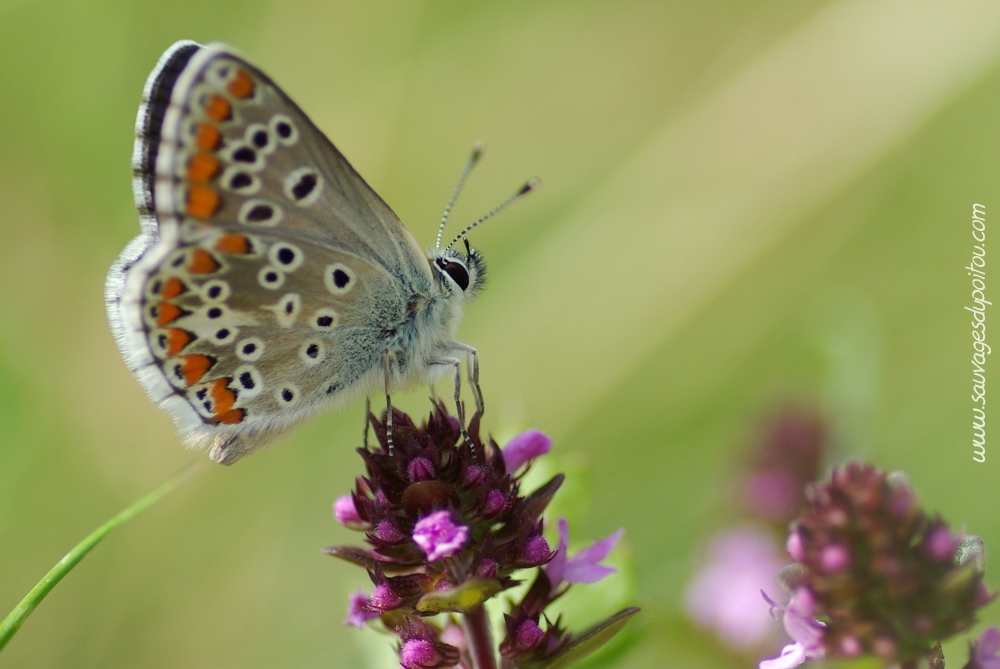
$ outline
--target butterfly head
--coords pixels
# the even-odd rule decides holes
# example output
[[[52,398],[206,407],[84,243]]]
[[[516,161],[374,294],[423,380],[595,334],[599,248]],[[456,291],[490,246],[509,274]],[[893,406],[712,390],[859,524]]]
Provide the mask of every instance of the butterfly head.
[[[467,240],[465,240],[466,254],[462,255],[459,251],[453,248],[438,249],[432,250],[431,263],[437,283],[453,297],[460,297],[463,302],[469,302],[473,300],[485,284],[485,262],[481,253],[476,249],[470,246]]]

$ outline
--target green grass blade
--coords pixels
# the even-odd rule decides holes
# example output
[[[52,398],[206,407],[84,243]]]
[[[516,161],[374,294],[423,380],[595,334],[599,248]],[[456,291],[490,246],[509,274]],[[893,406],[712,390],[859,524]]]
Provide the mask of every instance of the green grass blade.
[[[0,623],[0,652],[5,647],[27,618],[52,589],[108,534],[120,525],[130,520],[158,502],[182,484],[202,465],[202,461],[198,461],[181,472],[153,491],[122,511],[98,528],[79,543],[71,550],[44,576]]]

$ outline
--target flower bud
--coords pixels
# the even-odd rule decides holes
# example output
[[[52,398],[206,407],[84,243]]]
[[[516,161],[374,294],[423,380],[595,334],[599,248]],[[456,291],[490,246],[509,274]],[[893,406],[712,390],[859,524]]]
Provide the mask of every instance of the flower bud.
[[[401,664],[404,669],[427,669],[431,667],[438,666],[440,659],[435,647],[431,641],[420,639],[410,639],[405,642],[400,651],[400,656]]]
[[[529,619],[520,623],[517,628],[515,633],[514,644],[517,649],[523,651],[530,650],[539,645],[546,635],[535,621]]]
[[[391,521],[386,519],[379,522],[375,531],[375,536],[384,543],[397,543],[406,538],[396,525]]]
[[[475,573],[477,577],[484,578],[492,578],[498,573],[499,565],[496,561],[490,558],[484,558],[476,568]]]
[[[382,584],[377,585],[371,597],[370,602],[371,606],[379,611],[388,611],[398,607],[402,604],[403,600],[387,582]]]
[[[461,485],[465,487],[471,487],[478,483],[483,478],[483,468],[475,464],[469,465],[462,471],[460,478]]]
[[[489,518],[497,515],[505,509],[507,502],[507,497],[498,490],[493,489],[487,493],[482,513],[484,517]]]
[[[521,552],[520,559],[521,563],[526,566],[539,566],[545,563],[552,557],[552,553],[546,540],[540,535],[535,535],[528,538],[525,542]]]
[[[350,527],[358,527],[364,523],[358,513],[351,495],[346,495],[338,498],[335,503],[333,509],[336,519],[343,525]]]
[[[417,457],[409,462],[407,469],[408,476],[411,483],[413,483],[430,480],[435,477],[435,469],[433,464],[427,457]]]

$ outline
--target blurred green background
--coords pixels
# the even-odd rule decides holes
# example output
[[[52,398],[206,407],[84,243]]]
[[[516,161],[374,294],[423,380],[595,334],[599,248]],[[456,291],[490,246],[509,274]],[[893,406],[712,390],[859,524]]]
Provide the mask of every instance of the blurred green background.
[[[988,226],[1000,201],[1000,4],[995,2],[793,1],[320,2],[135,1],[39,2],[0,0],[0,614],[7,612],[65,551],[108,517],[202,455],[182,450],[168,418],[150,403],[121,361],[105,322],[102,289],[106,269],[138,229],[130,188],[134,118],[144,80],[162,51],[177,39],[222,40],[238,48],[284,86],[424,243],[432,243],[437,222],[472,143],[482,139],[488,148],[452,218],[456,226],[486,212],[529,176],[540,175],[545,186],[472,236],[490,264],[491,283],[459,327],[460,338],[480,348],[488,430],[501,437],[532,425],[554,436],[556,454],[584,477],[588,506],[575,511],[574,535],[583,541],[626,526],[622,555],[633,563],[627,600],[645,609],[632,626],[642,636],[616,667],[752,667],[728,655],[684,620],[680,599],[707,534],[736,515],[730,489],[761,415],[786,401],[814,403],[829,414],[841,458],[856,455],[908,473],[926,506],[1000,547],[999,457],[988,439],[986,464],[972,462],[968,261],[972,203],[985,204]],[[360,570],[319,555],[322,546],[356,540],[334,522],[329,508],[361,468],[356,454],[362,406],[306,423],[279,447],[226,469],[214,467],[104,542],[45,601],[0,657],[5,667],[383,667],[370,648],[389,642],[341,625],[347,594],[369,584]],[[427,412],[424,389],[397,400],[409,411]],[[957,667],[964,640],[945,647]],[[1000,605],[991,606],[983,620],[1000,623]],[[1000,570],[992,569],[986,583],[1000,587]],[[1000,385],[990,361],[988,391]],[[582,620],[609,614],[596,605]]]

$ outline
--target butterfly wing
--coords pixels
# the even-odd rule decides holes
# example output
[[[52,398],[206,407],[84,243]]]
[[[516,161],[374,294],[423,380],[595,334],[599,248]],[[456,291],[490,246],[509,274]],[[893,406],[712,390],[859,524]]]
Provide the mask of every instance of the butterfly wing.
[[[169,413],[191,446],[213,443],[213,458],[229,463],[312,412],[369,389],[385,355],[384,334],[407,308],[405,295],[427,289],[432,279],[425,256],[397,217],[308,118],[269,78],[225,47],[179,42],[166,52],[148,79],[137,123],[134,191],[143,232],[127,247],[109,273],[106,294],[109,318],[123,357],[153,400]]]

